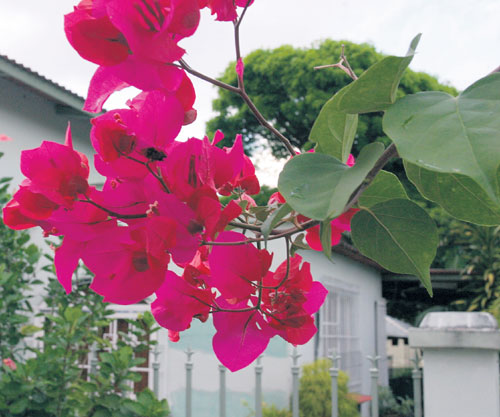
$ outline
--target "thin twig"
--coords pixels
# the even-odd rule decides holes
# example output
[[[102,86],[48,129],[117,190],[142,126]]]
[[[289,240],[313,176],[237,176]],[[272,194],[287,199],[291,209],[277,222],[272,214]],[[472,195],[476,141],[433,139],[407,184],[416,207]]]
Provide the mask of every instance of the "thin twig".
[[[309,221],[302,223],[299,228],[295,227],[282,231],[278,233],[267,238],[268,241],[282,238],[291,236],[296,233],[306,230],[320,223],[319,221],[313,220],[309,220]],[[228,242],[223,242],[201,241],[200,245],[215,246],[233,246],[244,245],[250,243],[260,242],[264,242],[266,239],[262,238],[250,238],[244,241]]]
[[[343,44],[342,46],[341,53],[339,62],[335,64],[331,64],[318,66],[314,67],[315,70],[327,68],[338,68],[345,72],[348,75],[354,80],[358,79],[357,75],[355,74],[348,61],[346,55],[345,57],[344,50],[345,46]]]
[[[240,92],[239,88],[233,86],[225,83],[216,79],[209,77],[191,68],[183,59],[179,60],[180,66],[183,69],[187,72],[197,77],[214,85],[240,95]]]
[[[88,203],[102,210],[111,216],[120,219],[133,219],[146,218],[147,214],[146,213],[142,214],[121,214],[108,209],[93,201],[87,198],[86,200],[80,200],[82,199],[76,200],[84,203]]]

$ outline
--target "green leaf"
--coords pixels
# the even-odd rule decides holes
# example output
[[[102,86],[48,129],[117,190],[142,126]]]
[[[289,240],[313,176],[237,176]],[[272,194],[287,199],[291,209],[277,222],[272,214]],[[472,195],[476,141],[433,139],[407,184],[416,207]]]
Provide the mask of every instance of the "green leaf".
[[[326,154],[307,153],[296,156],[287,163],[280,175],[278,183],[278,188],[290,206],[296,211],[310,218],[317,220],[326,220],[335,218],[342,213],[351,195],[365,178],[385,149],[381,143],[372,143],[362,149],[354,166],[348,167],[335,158]]]
[[[421,207],[407,199],[395,199],[380,203],[368,208],[364,208],[354,216],[351,222],[351,236],[356,247],[366,256],[374,260],[385,268],[396,273],[417,275],[428,292],[432,297],[432,291],[429,268],[435,256],[438,243],[437,228],[433,221]]]
[[[339,109],[339,101],[349,86],[346,86],[335,94],[323,107],[314,123],[309,136],[310,141],[318,143],[317,151],[323,153],[328,154],[346,163],[349,156],[356,133],[358,122],[358,118],[357,114],[349,114]]]
[[[364,113],[380,111],[385,109],[394,103],[399,83],[405,70],[409,65],[413,58],[415,51],[422,34],[418,34],[412,41],[406,56],[402,57],[390,56],[373,65],[367,70],[355,81],[347,86],[347,90],[339,100],[338,109],[347,113]]]
[[[408,162],[424,169],[442,173],[453,174],[469,177],[481,187],[498,210],[500,209],[500,187],[499,182],[500,144],[500,73],[495,73],[476,82],[457,97],[441,92],[427,92],[407,96],[397,102],[387,111],[383,121],[384,130],[396,144],[399,155]]]
[[[24,413],[28,405],[28,399],[26,398],[19,398],[19,399],[12,403],[9,407],[9,411],[13,414],[15,415]]]
[[[111,417],[112,415],[112,413],[107,409],[103,407],[99,407],[99,408],[96,412],[92,414],[92,417]]]
[[[281,219],[290,213],[293,209],[286,203],[282,205],[270,215],[267,218],[261,226],[261,230],[264,237],[266,246],[267,246],[267,240],[271,232]]]
[[[126,401],[125,399],[123,404],[125,408],[126,409],[133,412],[138,415],[140,416],[144,416],[147,411],[143,404],[127,399]]]
[[[408,198],[403,186],[397,177],[397,176],[389,172],[384,171],[380,171],[377,175],[374,180],[363,192],[358,201],[358,205],[361,207],[370,207],[378,203],[397,198]]]
[[[500,224],[500,208],[496,205],[482,188],[472,179],[466,176],[458,174],[451,174],[441,173],[425,169],[411,163],[405,162],[404,164],[407,175],[409,179],[417,188],[420,193],[426,198],[439,204],[451,215],[461,220],[483,225],[495,225]]]
[[[32,335],[37,332],[43,329],[39,327],[32,325],[25,325],[27,326],[23,326],[20,330],[20,333],[24,336],[28,336]]]
[[[323,249],[323,253],[327,256],[327,258],[331,260],[332,258],[331,251],[332,253],[331,244],[331,225],[330,227],[331,222],[329,220],[322,222],[320,225],[320,241]]]

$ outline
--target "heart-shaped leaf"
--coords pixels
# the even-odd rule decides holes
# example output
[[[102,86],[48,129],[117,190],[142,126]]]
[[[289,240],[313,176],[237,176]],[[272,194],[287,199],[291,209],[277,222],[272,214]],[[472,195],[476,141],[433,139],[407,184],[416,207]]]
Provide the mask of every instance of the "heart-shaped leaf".
[[[488,196],[494,206],[500,209],[500,188],[498,176],[498,170],[500,163],[500,73],[495,73],[476,82],[457,97],[441,92],[433,92],[419,93],[404,97],[387,110],[383,120],[384,130],[396,145],[399,154],[404,160],[427,170],[470,177]]]
[[[418,34],[412,41],[405,57],[389,56],[367,69],[357,80],[347,86],[347,89],[339,100],[338,109],[347,113],[366,113],[384,110],[395,102],[396,96],[399,83],[405,70],[409,65],[413,58],[415,51],[422,34]]]
[[[318,143],[317,151],[323,153],[328,154],[346,163],[349,156],[356,133],[358,122],[358,118],[357,114],[349,114],[339,109],[338,105],[341,98],[349,86],[348,85],[336,93],[323,107],[314,123],[310,133],[309,140]]]
[[[408,198],[403,186],[395,174],[385,171],[380,171],[370,185],[363,192],[358,201],[358,205],[361,207],[370,207],[378,203],[397,198]]]
[[[429,268],[435,256],[438,243],[438,235],[435,223],[421,207],[407,199],[395,199],[380,203],[368,208],[364,208],[355,215],[351,222],[351,236],[356,247],[366,256],[374,260],[382,266],[393,272],[418,276],[430,295],[432,295],[432,291]]]
[[[426,198],[439,204],[451,215],[461,220],[483,225],[496,225],[500,224],[500,209],[474,180],[464,175],[441,173],[425,169],[411,163],[405,162],[404,164],[407,175],[409,179],[417,188],[420,193]]]
[[[384,146],[380,143],[371,143],[362,149],[353,167],[349,167],[333,157],[325,154],[309,153],[298,155],[288,161],[280,175],[278,183],[279,190],[291,207],[296,211],[310,218],[317,220],[326,220],[335,218],[342,213],[351,195],[363,181],[368,173],[372,169],[384,150]]]

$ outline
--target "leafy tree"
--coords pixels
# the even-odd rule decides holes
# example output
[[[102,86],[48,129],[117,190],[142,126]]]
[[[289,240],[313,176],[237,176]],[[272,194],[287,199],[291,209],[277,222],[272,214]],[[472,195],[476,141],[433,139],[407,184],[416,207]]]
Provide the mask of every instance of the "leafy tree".
[[[244,74],[246,91],[266,119],[271,121],[278,130],[286,134],[293,144],[301,149],[306,144],[312,125],[326,101],[337,91],[352,81],[349,76],[339,69],[333,68],[314,70],[313,67],[337,62],[342,50],[342,45],[345,45],[345,53],[353,70],[358,75],[383,57],[375,48],[367,44],[360,44],[344,41],[325,40],[312,48],[296,48],[287,45],[271,50],[256,50],[244,58],[245,70]],[[219,97],[212,103],[217,115],[207,123],[207,130],[212,133],[218,128],[224,132],[225,138],[221,145],[229,146],[237,133],[242,133],[246,152],[251,153],[258,147],[259,139],[264,138],[269,142],[276,157],[287,157],[286,150],[276,138],[258,122],[248,108],[238,96],[226,90],[219,89]],[[357,154],[364,145],[377,140],[389,143],[382,130],[381,112],[360,115],[357,137],[354,144],[353,153]],[[407,70],[401,81],[398,94],[402,96],[420,91],[435,90],[456,94],[456,89],[441,84],[432,76]],[[234,62],[226,68],[221,80],[229,84],[236,85],[237,81]]]

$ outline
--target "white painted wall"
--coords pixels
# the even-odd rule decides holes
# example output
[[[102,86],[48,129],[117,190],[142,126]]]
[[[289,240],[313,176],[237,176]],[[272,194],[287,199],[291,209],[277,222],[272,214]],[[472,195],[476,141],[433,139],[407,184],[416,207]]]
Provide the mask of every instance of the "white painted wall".
[[[93,168],[92,150],[89,137],[90,127],[89,118],[63,115],[56,113],[54,102],[44,97],[23,85],[19,85],[8,79],[0,77],[0,123],[0,134],[4,134],[14,139],[9,142],[0,142],[0,152],[6,153],[0,161],[0,177],[9,176],[14,177],[13,184],[18,184],[24,178],[19,169],[21,151],[38,147],[44,139],[64,143],[66,128],[69,120],[71,120],[74,144],[75,148],[88,156],[91,167],[91,182],[95,182],[99,178]]]

